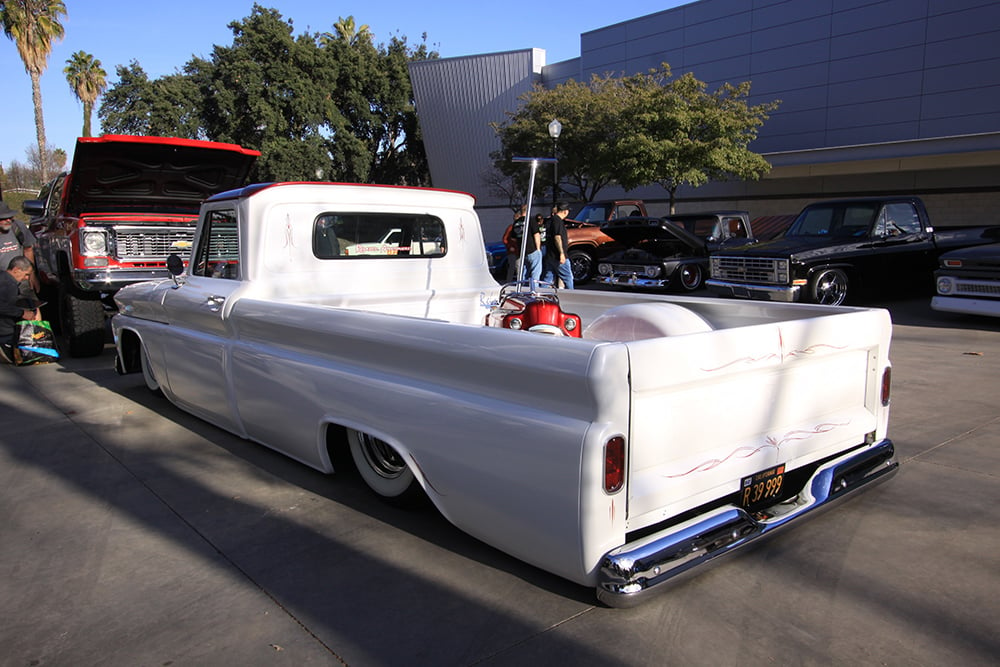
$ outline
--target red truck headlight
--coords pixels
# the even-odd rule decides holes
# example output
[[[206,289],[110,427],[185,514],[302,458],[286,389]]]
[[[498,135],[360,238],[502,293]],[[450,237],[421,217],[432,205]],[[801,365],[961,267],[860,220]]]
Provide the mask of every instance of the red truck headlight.
[[[624,485],[625,471],[625,439],[621,436],[617,436],[608,440],[605,445],[604,456],[604,490],[608,493],[618,492]]]
[[[108,255],[108,242],[106,233],[103,230],[83,229],[80,234],[81,248],[81,253],[85,255],[96,256],[104,256]]]

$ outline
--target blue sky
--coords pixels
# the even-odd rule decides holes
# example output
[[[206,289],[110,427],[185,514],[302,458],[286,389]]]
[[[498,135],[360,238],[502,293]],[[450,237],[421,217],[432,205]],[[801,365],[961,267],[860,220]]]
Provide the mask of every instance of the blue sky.
[[[261,6],[277,9],[284,18],[292,20],[295,34],[330,31],[339,17],[353,16],[358,24],[368,24],[378,43],[387,42],[392,35],[406,36],[411,44],[418,44],[425,32],[429,43],[443,58],[528,48],[544,48],[548,64],[580,56],[580,35],[589,31],[684,4],[683,0],[631,0],[617,3],[606,0],[582,0],[555,2],[516,0],[489,2],[442,0],[437,2],[386,0],[358,3],[319,2],[315,0],[258,0]],[[41,81],[47,141],[71,155],[82,128],[82,107],[72,94],[62,71],[72,53],[82,50],[100,60],[113,85],[116,67],[136,59],[151,79],[178,71],[192,56],[209,57],[214,45],[231,45],[232,33],[227,24],[250,15],[254,0],[175,0],[167,3],[156,0],[65,0],[68,15],[64,17],[65,39],[55,44]],[[0,164],[26,161],[26,149],[35,143],[35,135],[30,82],[13,42],[0,34],[0,68],[4,104],[0,148]],[[92,121],[95,135],[100,130],[96,109]]]

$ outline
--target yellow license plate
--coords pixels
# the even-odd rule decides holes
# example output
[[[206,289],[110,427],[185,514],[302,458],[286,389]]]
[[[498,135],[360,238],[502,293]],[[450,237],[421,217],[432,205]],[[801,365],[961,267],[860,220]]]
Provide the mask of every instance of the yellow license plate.
[[[785,463],[775,466],[745,477],[741,481],[740,506],[750,512],[772,504],[781,494],[785,474]]]

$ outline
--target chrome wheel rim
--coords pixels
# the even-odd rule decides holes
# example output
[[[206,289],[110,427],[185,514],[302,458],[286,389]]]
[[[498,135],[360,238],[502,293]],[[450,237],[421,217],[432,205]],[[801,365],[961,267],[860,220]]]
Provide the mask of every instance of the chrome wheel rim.
[[[389,479],[396,479],[406,472],[407,466],[404,460],[390,445],[379,439],[363,433],[359,433],[359,444],[366,461],[371,469],[382,478]]]

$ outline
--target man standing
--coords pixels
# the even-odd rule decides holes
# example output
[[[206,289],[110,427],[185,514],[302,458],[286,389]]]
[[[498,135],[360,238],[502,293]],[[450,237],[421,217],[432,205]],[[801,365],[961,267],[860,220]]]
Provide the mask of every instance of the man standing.
[[[545,266],[543,281],[553,283],[558,278],[564,288],[573,290],[574,284],[572,268],[568,258],[568,236],[564,221],[569,213],[569,207],[566,202],[560,201],[553,208],[553,215],[545,221],[546,229],[546,251],[544,256]]]
[[[7,270],[0,273],[0,362],[12,363],[14,342],[13,337],[15,325],[19,320],[41,320],[40,314],[37,308],[28,309],[23,306],[23,302],[19,293],[19,284],[31,276],[33,269],[31,262],[25,257],[19,255],[10,260]]]
[[[14,257],[23,256],[34,266],[35,262],[34,248],[36,240],[29,228],[23,223],[14,219],[16,212],[10,208],[5,202],[0,201],[0,267],[7,267]],[[26,298],[35,299],[39,286],[36,275],[32,272],[28,283],[21,286],[21,294]]]

